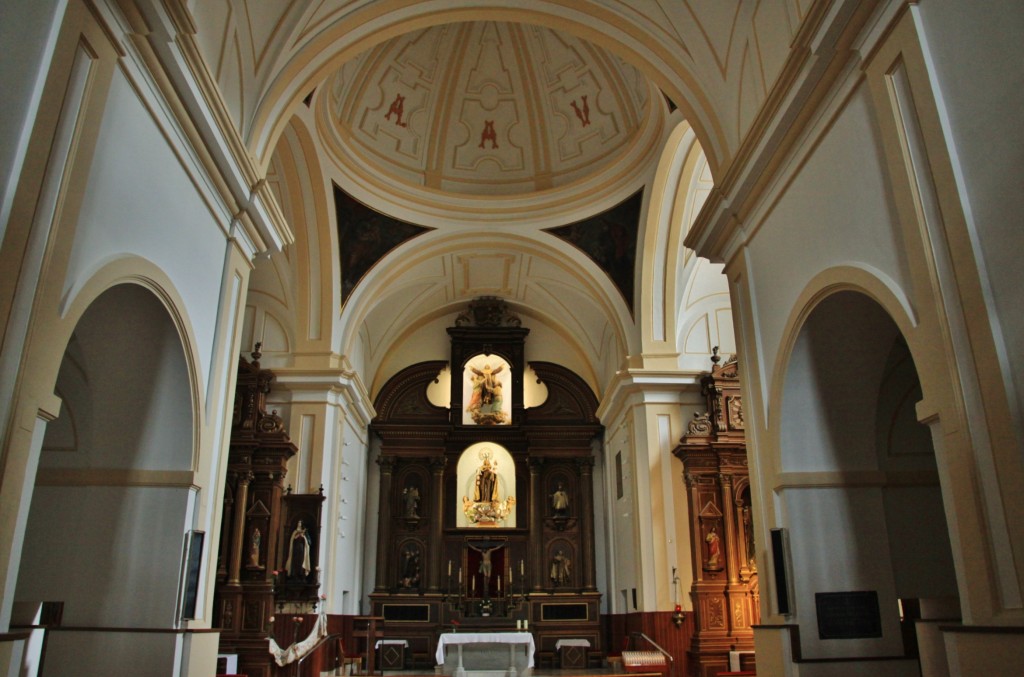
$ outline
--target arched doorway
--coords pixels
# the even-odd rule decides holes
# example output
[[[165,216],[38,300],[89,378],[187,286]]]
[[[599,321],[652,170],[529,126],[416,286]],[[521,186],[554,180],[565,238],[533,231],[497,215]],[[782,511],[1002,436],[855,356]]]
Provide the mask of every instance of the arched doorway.
[[[23,548],[16,599],[23,614],[45,602],[53,602],[61,612],[60,627],[49,632],[42,674],[119,675],[130,670],[133,674],[172,674],[175,661],[184,533],[190,529],[195,498],[193,486],[194,429],[192,395],[182,341],[166,309],[152,293],[137,284],[121,284],[102,293],[83,314],[66,347],[55,390],[62,401],[60,417],[48,426],[42,447]]]
[[[776,491],[778,521],[786,529],[791,570],[789,584],[793,606],[789,619],[800,626],[801,651],[805,659],[851,660],[849,674],[866,674],[879,666],[877,662],[854,663],[863,658],[918,656],[913,622],[916,617],[947,617],[958,614],[956,582],[934,451],[928,429],[917,421],[915,405],[923,396],[912,354],[896,324],[880,305],[864,294],[843,290],[827,297],[810,312],[798,335],[786,370],[780,433],[779,481]],[[898,661],[912,674],[918,674],[917,660]]]

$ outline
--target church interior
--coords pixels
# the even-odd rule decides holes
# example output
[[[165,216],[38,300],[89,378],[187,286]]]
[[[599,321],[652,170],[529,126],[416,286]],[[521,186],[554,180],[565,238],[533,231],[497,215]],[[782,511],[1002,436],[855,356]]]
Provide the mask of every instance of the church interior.
[[[720,675],[922,677],[1024,675],[1024,286],[1017,257],[1024,248],[1024,46],[1024,5],[1014,0],[4,0],[0,11],[0,403],[0,673],[20,676],[426,674]]]

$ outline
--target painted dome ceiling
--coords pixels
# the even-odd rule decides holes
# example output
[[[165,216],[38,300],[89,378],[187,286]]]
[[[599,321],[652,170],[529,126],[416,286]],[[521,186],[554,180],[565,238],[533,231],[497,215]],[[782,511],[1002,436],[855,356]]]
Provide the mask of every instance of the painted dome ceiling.
[[[591,191],[619,188],[651,161],[667,110],[649,81],[617,57],[583,40],[539,26],[494,22],[469,22],[430,27],[388,40],[349,62],[328,77],[316,100],[318,130],[326,147],[340,165],[365,176],[380,175],[418,191],[469,196],[518,197],[587,183]]]

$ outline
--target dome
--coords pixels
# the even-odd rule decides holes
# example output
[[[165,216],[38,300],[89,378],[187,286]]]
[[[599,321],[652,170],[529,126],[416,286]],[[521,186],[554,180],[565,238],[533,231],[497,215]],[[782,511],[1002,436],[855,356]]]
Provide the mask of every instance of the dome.
[[[418,194],[513,199],[548,192],[554,199],[565,198],[565,189],[575,188],[577,193],[619,189],[653,163],[667,108],[652,84],[634,68],[607,51],[581,39],[540,26],[497,22],[466,22],[429,27],[387,40],[342,66],[327,78],[316,99],[318,133],[334,160],[350,174],[366,177],[383,175],[391,183],[403,184]]]

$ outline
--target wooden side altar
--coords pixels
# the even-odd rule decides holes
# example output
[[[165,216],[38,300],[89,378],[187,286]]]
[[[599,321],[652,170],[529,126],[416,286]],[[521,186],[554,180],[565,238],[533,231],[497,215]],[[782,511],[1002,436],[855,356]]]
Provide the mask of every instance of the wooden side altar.
[[[694,578],[691,590],[696,630],[689,651],[691,674],[695,677],[711,677],[729,669],[729,652],[753,652],[753,625],[759,622],[759,585],[754,550],[750,491],[739,368],[735,357],[721,364],[715,348],[712,371],[700,381],[707,404],[707,412],[695,416],[673,454],[683,461],[688,498]]]

